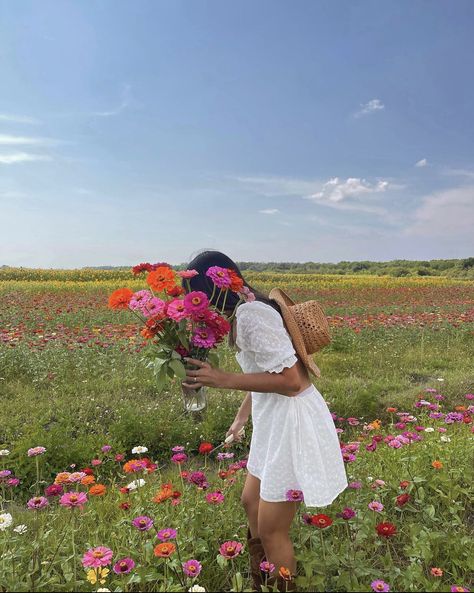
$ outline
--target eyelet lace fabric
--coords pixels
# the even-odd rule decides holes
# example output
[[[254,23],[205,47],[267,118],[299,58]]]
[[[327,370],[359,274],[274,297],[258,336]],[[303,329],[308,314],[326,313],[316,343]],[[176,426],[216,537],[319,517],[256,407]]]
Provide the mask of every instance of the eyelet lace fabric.
[[[316,386],[312,385],[296,396],[290,397],[281,394],[252,392],[252,413],[253,431],[247,468],[250,473],[261,480],[260,494],[263,501],[274,502],[285,501],[288,490],[302,490],[306,506],[323,507],[329,505],[348,485],[338,437],[332,417],[325,401]],[[266,372],[279,373],[297,363],[296,352],[281,316],[274,308],[260,301],[254,301],[241,304],[236,311],[236,345],[240,350],[235,357],[244,373]]]

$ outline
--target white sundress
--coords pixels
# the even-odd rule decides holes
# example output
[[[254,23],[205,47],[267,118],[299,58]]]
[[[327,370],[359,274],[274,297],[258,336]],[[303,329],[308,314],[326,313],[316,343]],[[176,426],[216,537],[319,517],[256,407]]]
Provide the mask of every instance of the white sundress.
[[[333,419],[325,401],[316,386],[312,385],[295,396],[291,397],[276,393],[251,392],[253,430],[247,467],[249,473],[261,480],[260,495],[263,500],[269,502],[287,501],[286,494],[289,490],[299,490],[303,492],[305,504],[310,507],[323,507],[329,505],[348,485],[345,468]],[[243,373],[268,372],[281,372],[286,367],[292,367],[298,360],[289,334],[278,311],[269,305],[260,301],[253,301],[239,305],[236,312],[236,344],[240,351],[235,355]]]

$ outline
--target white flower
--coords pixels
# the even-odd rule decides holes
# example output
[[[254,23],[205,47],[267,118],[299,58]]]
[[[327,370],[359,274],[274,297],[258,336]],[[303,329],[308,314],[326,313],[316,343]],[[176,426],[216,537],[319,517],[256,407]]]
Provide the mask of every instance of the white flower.
[[[19,525],[13,529],[13,531],[19,534],[25,534],[27,531],[27,526],[23,524],[21,524]]]
[[[139,454],[146,453],[148,450],[148,448],[144,446],[137,446],[132,449],[132,454]]]
[[[371,482],[373,481],[373,477],[369,476],[367,477],[367,481]]]
[[[432,427],[427,427],[425,430],[425,432],[434,432],[434,428]]]
[[[201,592],[205,592],[206,590],[205,588],[199,585],[195,584],[189,590],[188,588],[188,592],[198,593]]]
[[[7,528],[11,526],[13,519],[11,514],[9,513],[4,513],[0,514],[0,530],[4,532]]]
[[[100,588],[96,591],[99,592],[104,592],[102,593],[110,592],[110,589],[106,588]]]
[[[1,451],[0,449],[0,456],[8,456],[10,453],[10,451],[6,449],[2,449]]]
[[[443,382],[444,380],[444,378],[437,378],[438,381]]]
[[[451,442],[451,441],[450,437],[446,436],[444,436],[444,435],[440,437],[440,440],[443,442],[449,442],[447,443]]]
[[[145,485],[145,480],[143,479],[139,479],[133,481],[126,486],[129,490],[134,490]]]

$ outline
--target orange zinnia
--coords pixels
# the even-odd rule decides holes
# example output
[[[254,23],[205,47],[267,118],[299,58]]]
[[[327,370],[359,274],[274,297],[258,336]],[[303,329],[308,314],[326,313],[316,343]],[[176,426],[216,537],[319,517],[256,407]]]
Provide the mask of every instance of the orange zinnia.
[[[397,408],[393,407],[388,407],[386,411],[389,413],[395,413],[397,412]]]
[[[151,288],[157,292],[172,290],[176,285],[175,276],[174,272],[170,267],[160,266],[154,270],[149,272],[146,280],[148,284]]]
[[[95,481],[95,480],[94,476],[90,475],[86,475],[85,477],[81,479],[81,484],[84,485],[90,485],[94,483]]]
[[[165,501],[173,496],[173,491],[170,489],[162,489],[153,497],[152,501],[156,503],[161,503]]]
[[[164,542],[157,545],[154,549],[154,555],[158,557],[167,558],[169,557],[175,552],[176,548],[174,544],[168,542]]]
[[[105,494],[106,490],[106,486],[102,484],[96,484],[89,489],[89,494],[92,496],[102,496]]]
[[[230,290],[237,292],[240,291],[243,287],[244,283],[243,281],[234,270],[230,269],[229,268],[229,273],[231,280]]]
[[[155,335],[155,333],[148,328],[144,328],[140,330],[140,334],[146,339],[152,339]]]
[[[108,303],[109,308],[114,309],[127,309],[131,299],[134,293],[131,289],[127,288],[118,289],[111,294],[109,298]]]
[[[432,462],[432,467],[436,469],[440,469],[443,468],[443,463],[441,461],[437,460],[436,460]]]
[[[288,568],[281,566],[279,570],[279,576],[285,580],[286,581],[290,581],[292,577],[291,574],[290,570]]]
[[[55,484],[64,484],[69,482],[69,479],[71,474],[68,472],[61,472],[59,473],[58,473],[54,481]]]

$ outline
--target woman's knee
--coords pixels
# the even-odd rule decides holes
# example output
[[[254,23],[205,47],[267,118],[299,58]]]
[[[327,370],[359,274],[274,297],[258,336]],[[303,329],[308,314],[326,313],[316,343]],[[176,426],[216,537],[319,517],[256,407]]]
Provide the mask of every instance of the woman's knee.
[[[252,496],[244,491],[241,496],[241,503],[247,515],[259,513],[258,512],[259,499]]]

